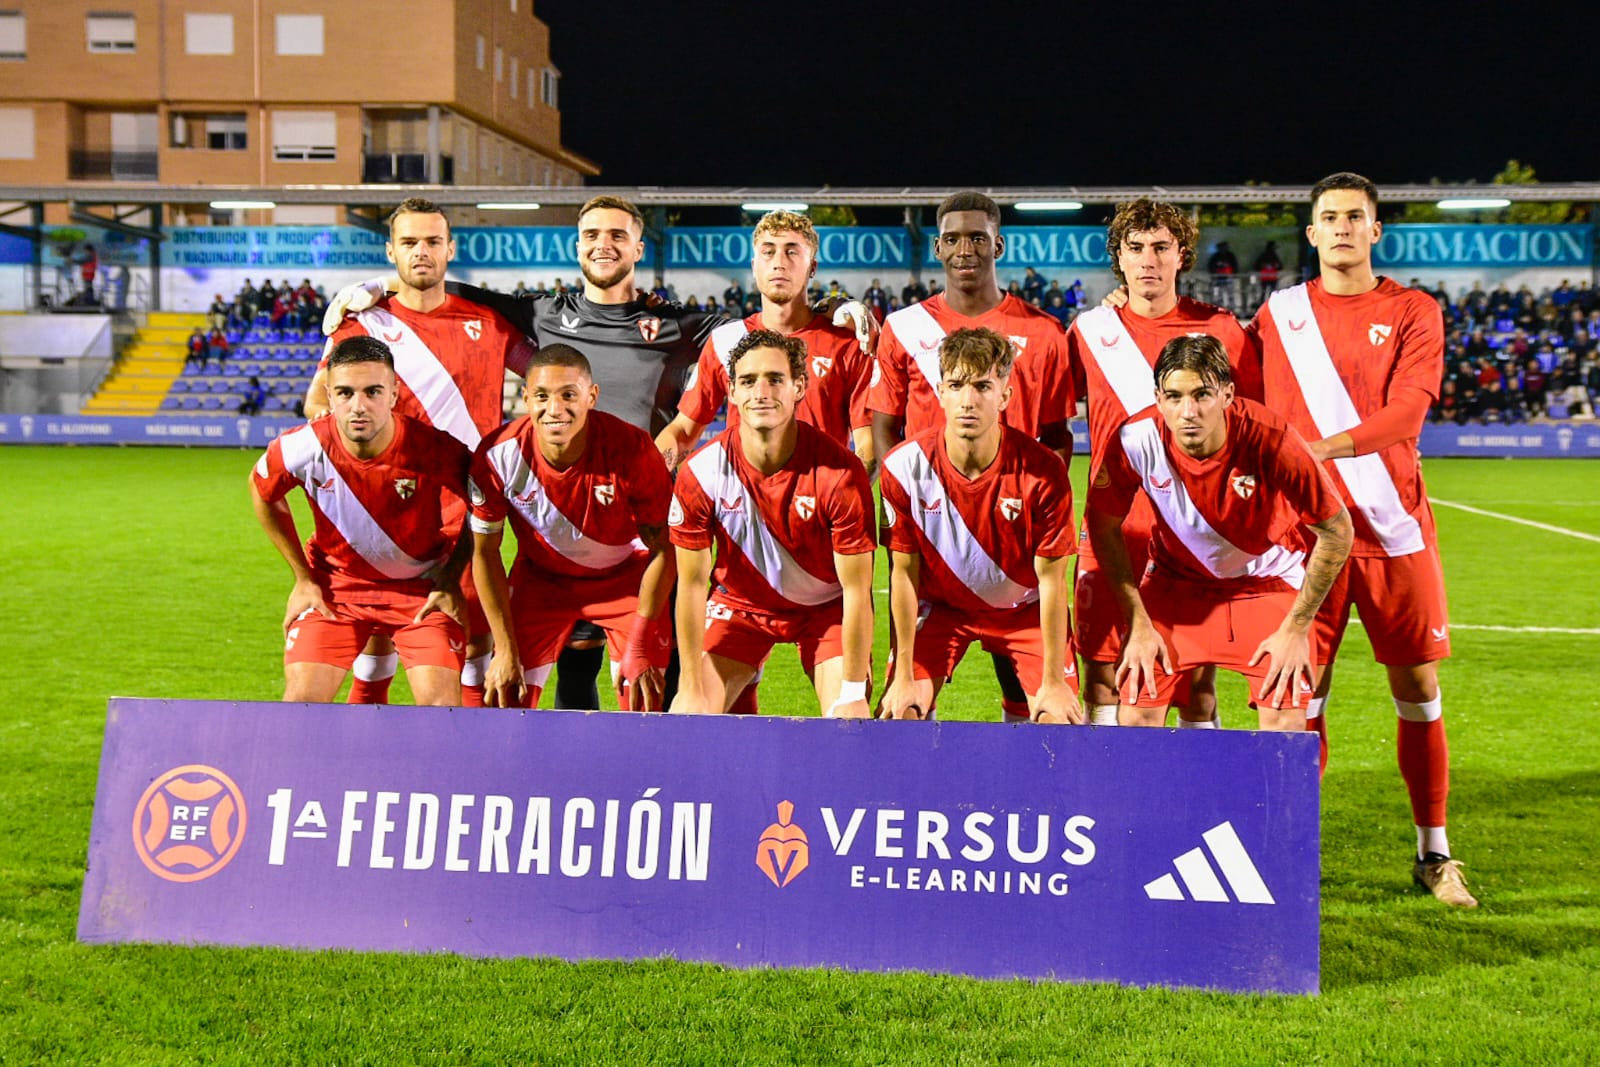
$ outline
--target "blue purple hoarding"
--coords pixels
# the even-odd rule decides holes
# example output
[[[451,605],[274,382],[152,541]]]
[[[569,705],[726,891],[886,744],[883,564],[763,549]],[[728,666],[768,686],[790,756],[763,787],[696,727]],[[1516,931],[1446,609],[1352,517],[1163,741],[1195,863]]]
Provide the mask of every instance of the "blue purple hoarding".
[[[119,698],[110,701],[79,926],[79,939],[614,959],[666,957],[738,966],[825,966],[1302,993],[1319,989],[1319,808],[1316,737],[1306,734],[878,722],[258,703],[173,702]]]
[[[0,414],[0,444],[78,444],[165,445],[225,447],[264,447],[286,430],[304,423],[295,417],[253,416],[117,416],[33,414]]]

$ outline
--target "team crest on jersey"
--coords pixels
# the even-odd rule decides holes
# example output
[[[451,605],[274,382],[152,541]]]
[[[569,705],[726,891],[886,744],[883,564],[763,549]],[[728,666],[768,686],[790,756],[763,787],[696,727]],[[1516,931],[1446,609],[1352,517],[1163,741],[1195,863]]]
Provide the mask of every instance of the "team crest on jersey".
[[[417,487],[417,478],[394,478],[393,483],[395,490],[402,500],[409,500],[413,495]]]
[[[681,503],[675,495],[671,500],[669,508],[668,524],[672,526],[681,526],[685,519],[684,512]]]
[[[1379,346],[1391,336],[1392,326],[1373,322],[1369,327],[1368,336],[1370,343],[1375,347]]]
[[[1019,517],[1022,511],[1022,501],[1018,498],[1001,498],[999,502],[999,509],[1002,516],[1008,521],[1014,521]]]
[[[830,357],[813,357],[812,362],[812,375],[819,379],[825,377],[831,369],[833,364],[833,359]]]
[[[1241,499],[1249,500],[1256,490],[1256,479],[1254,475],[1242,474],[1235,474],[1230,478],[1230,483],[1233,490]]]
[[[481,337],[483,330],[483,324],[481,320],[472,320],[464,323],[463,328],[467,336],[473,341],[478,341]]]
[[[610,505],[614,501],[616,492],[614,483],[610,484],[600,485],[594,486],[594,495],[597,501],[602,505]]]
[[[654,342],[659,335],[662,323],[661,318],[651,317],[639,319],[637,325],[640,334],[646,342]]]
[[[815,497],[811,496],[797,496],[795,499],[795,509],[800,518],[805,519],[810,519],[814,514],[816,502]]]
[[[1026,349],[1028,342],[1028,338],[1024,336],[1009,335],[1008,340],[1019,350]]]
[[[564,313],[560,315],[560,329],[567,332],[576,333],[581,321],[578,316],[569,316]]]
[[[871,377],[868,388],[875,387],[881,382],[882,376],[882,370],[881,363],[876,359],[874,359]]]

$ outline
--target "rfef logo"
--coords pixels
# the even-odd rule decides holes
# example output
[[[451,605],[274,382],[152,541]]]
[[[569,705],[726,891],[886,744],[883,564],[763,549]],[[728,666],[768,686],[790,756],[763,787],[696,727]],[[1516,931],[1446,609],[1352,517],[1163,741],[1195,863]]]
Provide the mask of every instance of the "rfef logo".
[[[228,776],[207,765],[183,765],[158,776],[141,796],[134,813],[132,830],[137,853],[144,864],[156,876],[175,882],[198,882],[218,872],[236,856],[246,830],[247,814],[242,792]]]
[[[786,886],[809,865],[809,843],[804,830],[791,822],[794,805],[786,800],[777,805],[778,821],[765,828],[758,844],[756,862],[759,869],[779,888]]]

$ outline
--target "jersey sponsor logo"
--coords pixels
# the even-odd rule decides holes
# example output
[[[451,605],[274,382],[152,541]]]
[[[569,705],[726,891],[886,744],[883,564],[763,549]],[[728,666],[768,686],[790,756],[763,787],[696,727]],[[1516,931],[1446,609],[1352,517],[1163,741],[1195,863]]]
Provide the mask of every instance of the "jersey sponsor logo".
[[[681,503],[677,497],[673,497],[670,503],[669,509],[668,522],[670,526],[681,526],[685,519],[684,512]]]
[[[1256,488],[1256,479],[1254,475],[1242,474],[1234,474],[1230,479],[1230,484],[1234,492],[1242,499],[1249,500],[1254,493]]]
[[[732,498],[719,498],[719,503],[724,510],[732,512],[742,511],[743,497],[734,497]]]
[[[1198,846],[1175,858],[1172,864],[1178,878],[1171,873],[1165,874],[1143,885],[1146,895],[1150,900],[1273,905],[1275,900],[1230,822],[1226,821],[1207,830],[1201,835],[1210,853]]]
[[[834,360],[830,357],[813,357],[812,362],[812,374],[817,378],[824,378],[832,368]]]
[[[651,317],[639,319],[637,325],[641,337],[647,342],[654,342],[659,335],[662,323],[661,318]]]
[[[1433,642],[1438,643],[1444,642],[1448,636],[1448,624],[1442,627],[1430,627],[1430,632]]]
[[[763,831],[757,845],[756,866],[778,889],[785,887],[807,868],[809,861],[809,843],[805,830],[792,822],[794,804],[786,800],[777,805],[778,820]]]
[[[917,342],[921,351],[926,352],[930,352],[938,350],[942,343],[943,337],[935,338],[918,337]]]
[[[415,493],[417,486],[417,478],[394,478],[393,483],[396,492],[402,500],[409,500]]]
[[[452,652],[459,653],[463,652],[465,647],[465,643],[453,637],[448,637],[447,642]]]
[[[927,499],[925,498],[920,501],[921,507],[924,512],[937,512],[941,510],[942,500],[938,499]]]
[[[512,497],[515,501],[525,504],[531,502],[539,493],[541,486],[537,481],[531,481],[524,493]]]
[[[1018,498],[1001,498],[999,502],[999,511],[1004,518],[1009,521],[1015,521],[1020,515],[1022,511],[1022,501]]]
[[[1301,320],[1298,323],[1291,319],[1287,319],[1287,324],[1291,332],[1298,333],[1304,330],[1308,320]]]
[[[392,333],[386,330],[380,330],[381,339],[390,345],[400,342],[403,338],[405,334],[401,331],[396,331]]]
[[[809,519],[813,516],[815,509],[816,501],[814,496],[797,496],[795,499],[795,509],[798,515],[803,519]]]
[[[569,316],[564,313],[560,315],[560,329],[566,332],[572,333],[576,333],[580,324],[580,319],[576,316]]]
[[[1392,326],[1373,322],[1369,327],[1368,334],[1369,342],[1375,347],[1379,346],[1392,335]]]
[[[1100,339],[1101,345],[1107,348],[1114,348],[1120,343],[1121,337],[1116,335],[1108,336],[1101,335]]]
[[[610,505],[615,499],[616,491],[614,483],[610,484],[600,485],[594,486],[594,496],[598,503],[602,505]]]
[[[317,490],[325,492],[331,490],[334,485],[335,479],[331,477],[326,480],[317,484]]]
[[[185,883],[201,881],[219,872],[237,855],[246,830],[247,814],[244,794],[231,778],[215,767],[193,764],[174,768],[157,777],[144,792],[135,807],[132,830],[137,855],[149,872],[166,881]]]
[[[1170,477],[1163,479],[1153,474],[1148,479],[1148,483],[1153,490],[1160,491],[1169,491],[1172,485],[1173,479]]]
[[[464,333],[473,341],[477,341],[481,338],[483,330],[483,325],[481,320],[471,320],[463,323]]]

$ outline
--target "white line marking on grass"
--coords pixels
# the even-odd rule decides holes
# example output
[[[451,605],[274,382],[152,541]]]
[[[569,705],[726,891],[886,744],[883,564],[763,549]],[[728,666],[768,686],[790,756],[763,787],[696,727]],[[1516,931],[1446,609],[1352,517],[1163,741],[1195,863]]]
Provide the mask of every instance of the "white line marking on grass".
[[[1600,536],[1584,532],[1483,509],[1468,505],[1431,497],[1432,503],[1453,508],[1482,516],[1494,518],[1513,523],[1523,525],[1600,544]]]
[[[1600,628],[1549,627],[1541,626],[1509,626],[1505,625],[1452,623],[1450,628],[1454,630],[1498,632],[1505,633],[1552,634],[1600,636]],[[1350,621],[1354,625],[1362,625],[1358,616],[1352,615]]]

